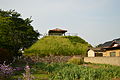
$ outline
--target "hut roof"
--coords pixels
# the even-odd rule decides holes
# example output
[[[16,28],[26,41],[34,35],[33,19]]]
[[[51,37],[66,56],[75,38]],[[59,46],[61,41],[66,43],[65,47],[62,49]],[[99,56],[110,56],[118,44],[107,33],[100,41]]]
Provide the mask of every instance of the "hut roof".
[[[67,32],[67,30],[63,30],[58,28],[54,29],[48,31],[50,32]]]

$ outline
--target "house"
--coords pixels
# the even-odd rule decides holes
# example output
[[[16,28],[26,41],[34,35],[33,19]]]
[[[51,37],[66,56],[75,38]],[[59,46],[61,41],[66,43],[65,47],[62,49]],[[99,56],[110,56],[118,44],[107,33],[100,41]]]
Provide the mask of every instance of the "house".
[[[64,30],[57,28],[55,29],[49,30],[48,33],[49,36],[65,36],[65,34],[67,31],[68,30]]]
[[[116,56],[120,56],[120,41],[113,41],[111,45],[107,47],[104,47],[105,51],[103,54],[105,56],[112,56],[110,57]]]
[[[92,48],[88,50],[88,57],[98,57],[103,56],[103,54],[104,50],[100,48]]]
[[[107,57],[120,56],[120,41],[110,41],[108,42],[107,42],[97,48],[93,48],[88,50],[88,57],[101,57],[99,56]]]

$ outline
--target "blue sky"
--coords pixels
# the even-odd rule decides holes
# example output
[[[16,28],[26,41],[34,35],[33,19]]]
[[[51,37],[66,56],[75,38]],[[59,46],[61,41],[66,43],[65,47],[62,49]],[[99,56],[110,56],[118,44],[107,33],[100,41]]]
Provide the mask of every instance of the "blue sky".
[[[21,13],[23,18],[26,18],[32,16],[33,21],[32,24],[35,30],[38,30],[41,34],[47,33],[48,30],[51,29],[57,28],[66,29],[68,30],[68,33],[76,33],[81,37],[94,46],[107,41],[112,40],[116,38],[120,38],[120,4],[120,0],[0,0],[0,8],[4,10],[14,9],[18,12]]]

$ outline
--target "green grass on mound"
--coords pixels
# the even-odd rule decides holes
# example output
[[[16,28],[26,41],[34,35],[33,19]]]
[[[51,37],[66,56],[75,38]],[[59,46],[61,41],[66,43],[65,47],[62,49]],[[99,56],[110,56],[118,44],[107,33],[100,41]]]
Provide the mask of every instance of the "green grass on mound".
[[[85,54],[88,48],[88,46],[90,46],[86,41],[77,36],[47,36],[45,37],[44,37],[39,40],[29,48],[30,49],[25,50],[25,54],[28,55],[36,55],[36,54],[41,56],[52,55],[81,55]]]

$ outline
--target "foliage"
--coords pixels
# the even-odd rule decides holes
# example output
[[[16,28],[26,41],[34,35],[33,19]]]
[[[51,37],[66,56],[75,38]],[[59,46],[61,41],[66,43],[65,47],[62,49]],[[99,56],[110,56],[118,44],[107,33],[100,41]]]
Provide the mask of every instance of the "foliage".
[[[56,63],[50,63],[52,64],[44,63],[37,63],[32,67],[38,70],[41,70],[46,72],[51,73],[59,69],[63,69],[61,68],[67,66],[67,63],[66,65],[63,63],[58,63],[60,64]]]
[[[0,49],[0,64],[2,64],[5,60],[7,64],[11,62],[12,62],[13,59],[12,58],[13,54],[9,51],[5,49],[1,48]]]
[[[104,64],[90,64],[91,65],[93,66],[89,66],[89,64],[87,64],[80,65],[64,63],[49,63],[51,64],[47,63],[34,63],[36,64],[32,64],[31,67],[32,67],[31,70],[32,75],[34,75],[35,79],[36,80],[41,80],[42,78],[41,74],[44,75],[48,75],[44,78],[48,79],[49,78],[51,80],[106,80],[119,79],[120,77],[120,68],[119,66],[115,66]],[[94,66],[98,66],[97,68]]]
[[[86,52],[88,48],[89,44],[85,43],[87,44],[82,43],[78,43],[75,38],[75,41],[74,40],[72,41],[76,42],[76,44],[74,44],[67,38],[63,36],[48,36],[44,37],[31,46],[29,49],[25,50],[27,56],[28,53],[28,55],[31,54],[39,56],[44,55],[44,56],[49,55],[78,55],[76,54],[81,55],[86,54]],[[74,37],[72,38],[74,39]]]
[[[34,66],[32,66],[38,70],[36,71],[42,70],[48,72],[49,75],[50,73],[50,80],[112,80],[113,78],[115,79],[120,78],[120,67],[118,66],[104,65],[103,63],[102,65],[96,64],[90,64],[94,66],[96,65],[100,67],[96,68],[85,65],[80,65],[64,63],[50,63],[52,64],[44,63],[38,63]]]
[[[39,33],[33,30],[33,28],[30,23],[33,21],[29,19],[30,18],[24,19],[20,18],[20,14],[16,12],[13,10],[6,11],[2,10],[0,10],[0,48],[5,48],[12,51],[16,54],[20,48],[24,47],[28,47],[32,45],[38,38],[37,38],[39,34]]]
[[[82,58],[78,57],[72,57],[72,58],[68,60],[68,63],[75,64],[79,65],[84,63],[84,60]]]

